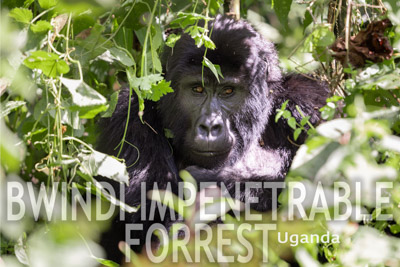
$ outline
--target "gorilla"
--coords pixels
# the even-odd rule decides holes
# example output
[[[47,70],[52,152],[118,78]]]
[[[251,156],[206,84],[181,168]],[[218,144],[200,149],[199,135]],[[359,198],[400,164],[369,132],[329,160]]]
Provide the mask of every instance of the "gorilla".
[[[194,41],[189,35],[183,34],[172,49],[165,47],[162,57],[164,76],[175,92],[163,96],[158,102],[146,101],[142,122],[137,114],[138,110],[138,102],[136,97],[129,98],[129,91],[123,89],[120,93],[118,103],[113,115],[103,123],[102,136],[99,142],[101,151],[115,156],[124,134],[129,102],[131,100],[131,109],[125,143],[120,156],[126,161],[131,182],[125,193],[125,202],[133,206],[140,205],[143,194],[141,184],[145,182],[146,191],[153,189],[153,184],[157,183],[159,189],[166,189],[168,184],[173,192],[177,193],[179,178],[178,171],[187,169],[198,182],[209,181],[223,183],[228,190],[234,190],[234,183],[276,181],[283,181],[298,147],[305,139],[305,133],[301,134],[296,143],[292,141],[293,131],[284,119],[275,122],[276,110],[288,99],[287,108],[299,122],[302,118],[296,109],[297,104],[313,125],[320,121],[318,109],[324,105],[329,93],[327,86],[317,80],[311,79],[299,74],[283,75],[279,67],[278,56],[273,44],[265,40],[250,24],[243,20],[238,21],[224,16],[217,16],[208,27],[212,30],[211,38],[216,46],[215,50],[207,49],[206,56],[212,63],[220,66],[223,77],[218,81],[211,71],[205,67],[202,71],[202,64],[205,48],[196,46]],[[114,221],[110,231],[103,236],[102,243],[106,250],[110,259],[119,260],[120,256],[117,247],[118,242],[125,239],[125,224],[143,224],[143,231],[133,231],[129,233],[141,241],[131,248],[140,252],[146,231],[152,224],[157,222],[169,226],[173,223],[168,216],[161,218],[157,214],[149,221],[150,209],[147,207],[145,218],[141,212],[126,215],[124,222],[118,218]],[[247,192],[241,191],[239,197],[242,202],[251,197],[258,197],[258,202],[251,207],[262,212],[271,209],[272,197],[270,189],[254,188]],[[169,139],[164,135],[165,128],[172,132],[173,138]],[[146,206],[150,205],[151,201],[147,201]]]

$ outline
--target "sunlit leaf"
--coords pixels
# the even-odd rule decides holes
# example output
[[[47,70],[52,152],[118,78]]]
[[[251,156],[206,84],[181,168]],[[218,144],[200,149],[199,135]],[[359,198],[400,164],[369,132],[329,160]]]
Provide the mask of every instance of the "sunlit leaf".
[[[166,40],[166,45],[170,47],[174,47],[175,43],[181,38],[181,35],[171,34],[168,37],[167,42]]]
[[[10,172],[14,172],[18,171],[20,167],[20,163],[25,157],[25,151],[26,149],[24,145],[15,133],[14,133],[4,124],[4,120],[0,120],[1,136],[0,140],[0,144],[1,164],[6,170]]]
[[[6,101],[8,102],[3,102],[0,107],[1,107],[0,112],[0,119],[6,116],[12,112],[13,110],[25,105],[27,103],[24,101]]]
[[[146,93],[144,96],[144,98],[149,99],[153,101],[159,101],[162,96],[168,94],[166,93],[170,93],[174,92],[170,85],[171,81],[167,82],[164,80],[162,80],[156,84],[153,84],[150,90],[148,91],[146,91]]]
[[[119,92],[114,92],[110,97],[109,106],[107,110],[102,115],[103,118],[106,118],[111,117],[116,107],[118,102]]]
[[[48,9],[54,6],[58,3],[58,0],[40,0],[38,1],[40,6],[44,9]]]
[[[81,111],[80,117],[88,118],[92,118],[101,112],[107,110],[107,105],[106,107],[107,102],[106,98],[82,81],[81,80],[77,80],[62,78],[61,81],[68,90],[72,96],[72,104],[69,108],[74,111]]]
[[[295,141],[296,141],[301,133],[302,129],[301,128],[297,128],[294,132],[293,136]]]
[[[288,120],[288,124],[291,128],[295,130],[297,128],[296,123],[296,121],[294,117],[290,117]]]
[[[220,75],[223,79],[223,76],[221,72],[220,66],[216,64],[213,64],[210,60],[205,57],[203,59],[203,65],[209,68],[212,72],[218,81],[219,83],[219,77]]]
[[[128,67],[135,65],[135,63],[131,56],[128,55],[126,51],[123,50],[116,47],[113,47],[109,49],[110,52],[119,62]]]
[[[55,77],[61,74],[69,73],[69,67],[65,61],[59,58],[57,54],[43,51],[39,50],[41,51],[36,51],[32,52],[30,56],[24,60],[24,64],[28,67],[32,69],[38,69],[42,70],[45,75],[51,77]]]
[[[286,29],[288,29],[288,15],[291,7],[292,1],[293,0],[282,0],[280,1],[274,1],[274,3],[273,7],[278,18],[281,23],[284,27]]]
[[[45,32],[52,29],[53,28],[51,24],[50,23],[46,21],[41,20],[30,26],[32,31],[36,33],[41,32]]]
[[[82,153],[78,156],[82,159],[82,164],[80,168],[81,172],[93,176],[100,175],[114,180],[123,183],[128,184],[129,180],[129,176],[126,167],[125,163],[122,162],[111,156],[102,153],[97,151],[92,151],[94,152],[88,154]]]
[[[10,11],[9,16],[13,18],[17,21],[22,23],[29,24],[33,17],[32,11],[28,9],[24,8],[15,8]]]

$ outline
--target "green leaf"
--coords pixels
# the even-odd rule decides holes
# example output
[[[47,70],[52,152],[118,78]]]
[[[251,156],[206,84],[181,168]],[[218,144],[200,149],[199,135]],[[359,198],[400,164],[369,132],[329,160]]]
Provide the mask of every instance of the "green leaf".
[[[274,3],[273,7],[278,18],[281,23],[284,27],[286,29],[288,29],[288,15],[291,7],[292,1],[293,0],[282,0],[280,1],[274,1]]]
[[[327,98],[326,102],[339,102],[337,101],[344,99],[342,98],[344,97],[335,95],[329,98]]]
[[[275,122],[279,122],[278,121],[282,116],[284,112],[281,110],[277,110],[277,113],[275,117]]]
[[[395,90],[400,88],[400,79],[399,74],[400,76],[400,72],[397,68],[397,70],[393,71],[393,73],[382,75],[377,75],[370,79],[363,81],[362,82],[360,87],[365,90],[369,90],[373,89],[375,85],[382,89],[389,90]]]
[[[135,92],[138,98],[139,108],[139,116],[142,121],[142,111],[143,111],[145,107],[144,104],[144,100],[141,92],[139,89],[139,82],[136,80],[139,78],[136,78],[133,68],[129,67],[131,68],[127,68],[126,71],[128,79],[130,86]]]
[[[317,132],[321,135],[328,138],[335,139],[339,139],[343,134],[344,133],[348,132],[352,129],[354,121],[352,119],[338,118],[340,119],[335,119],[324,123],[319,125],[317,128]]]
[[[151,40],[151,50],[154,52],[156,52],[159,47],[163,44],[163,31],[159,25],[157,24],[153,24],[151,28],[152,39]]]
[[[79,111],[80,118],[92,118],[101,112],[107,110],[107,102],[104,96],[103,96],[95,90],[82,81],[64,78],[61,78],[61,81],[71,94],[72,96],[72,105],[68,108],[73,111]]]
[[[168,94],[166,93],[171,93],[175,91],[170,87],[170,81],[168,82],[164,81],[166,80],[162,80],[156,84],[153,84],[151,88],[151,90],[145,92],[147,93],[144,96],[145,99],[147,99],[157,102],[155,101],[159,101],[162,96]]]
[[[157,51],[153,49],[150,49],[152,50],[148,52],[148,56],[147,58],[149,59],[149,63],[148,63],[151,69],[155,71],[157,73],[162,73],[162,65],[158,55]]]
[[[122,64],[128,67],[135,65],[135,63],[132,57],[124,50],[120,49],[116,47],[113,47],[109,49],[110,52],[115,58],[117,60]]]
[[[313,21],[312,17],[309,11],[307,10],[306,9],[304,18],[303,23],[303,33],[304,33],[306,29]]]
[[[85,119],[91,119],[95,117],[98,114],[107,110],[109,106],[105,105],[101,105],[99,106],[81,107],[80,108],[74,107],[70,108],[71,111],[79,111],[79,117]]]
[[[197,183],[196,181],[190,173],[186,170],[181,170],[179,173],[179,175],[182,179],[183,181],[191,184],[197,189],[198,185],[197,187]]]
[[[197,21],[202,20],[203,20],[207,21],[211,19],[203,15],[194,13],[190,13],[178,12],[177,18],[171,22],[171,26],[175,27],[175,28],[179,27],[183,29],[187,27],[196,23]]]
[[[396,234],[400,233],[400,225],[396,224],[391,225],[389,226],[391,233]]]
[[[44,9],[48,9],[54,6],[58,3],[58,0],[40,0],[38,1],[40,6]]]
[[[111,267],[118,267],[121,266],[113,261],[105,259],[99,258],[96,257],[92,255],[93,258],[98,262],[104,266]]]
[[[328,46],[332,44],[335,40],[335,36],[328,26],[323,25],[315,28],[315,29],[306,39],[304,43],[304,51],[313,53],[315,57],[318,57],[321,52],[324,52]]]
[[[45,32],[52,29],[53,28],[51,24],[49,22],[40,20],[35,24],[30,25],[31,29],[34,33]]]
[[[122,209],[121,210],[125,211],[129,213],[133,213],[138,211],[139,207],[133,207],[124,202],[121,201],[115,197],[115,194],[109,193],[109,191],[105,189],[103,185],[94,179],[90,176],[84,173],[83,173],[79,170],[77,170],[77,172],[81,177],[87,181],[92,182],[91,186],[91,190],[92,194],[95,194],[100,195],[114,205],[118,206]],[[73,181],[72,186],[86,191],[88,189],[86,188],[81,185],[74,182]]]
[[[175,44],[181,37],[181,35],[171,34],[168,37],[167,42],[166,40],[166,45],[172,48],[173,48]]]
[[[28,67],[32,69],[38,69],[42,70],[45,75],[51,77],[55,77],[69,72],[69,67],[64,60],[60,59],[58,55],[54,53],[49,53],[41,50],[39,51],[34,51],[29,57],[24,60],[24,64]]]
[[[301,131],[301,128],[297,128],[294,132],[293,136],[295,141],[296,141],[301,133],[302,129]]]
[[[25,0],[24,3],[23,7],[27,8],[35,1],[33,0]]]
[[[25,105],[27,103],[24,101],[8,101],[6,102],[1,104],[0,117],[0,119],[6,116],[13,111],[13,110]]]
[[[118,182],[128,184],[129,182],[129,176],[126,168],[126,164],[117,159],[113,157],[97,151],[93,151],[89,154],[85,153],[80,153],[77,157],[81,159],[81,164],[79,168],[81,172],[87,175],[94,176],[101,175],[101,176],[109,178]]]
[[[174,134],[173,133],[170,129],[166,128],[164,128],[164,136],[169,139],[173,139],[174,138]]]
[[[311,128],[307,130],[307,134],[311,136],[311,135],[315,135],[316,134],[316,130],[313,128]]]
[[[305,116],[307,117],[302,118],[302,121],[301,119],[300,125],[303,126],[306,124],[307,124],[308,120],[309,122],[310,116]]]
[[[5,125],[4,120],[0,120],[1,137],[0,140],[0,152],[1,156],[0,158],[1,164],[7,172],[17,172],[20,168],[20,163],[24,160],[25,156],[25,152],[26,148],[21,141],[14,132],[13,132]]]
[[[202,64],[210,69],[215,76],[219,83],[219,77],[220,75],[223,79],[223,76],[221,72],[220,66],[216,64],[213,64],[210,60],[205,57],[203,57],[203,61]]]
[[[160,74],[151,74],[146,76],[140,77],[132,77],[132,86],[138,88],[139,88],[142,90],[149,90],[151,89],[153,84],[155,84],[163,79],[162,75]]]
[[[296,125],[296,121],[294,117],[290,117],[288,120],[288,124],[291,128],[295,130],[297,128]]]
[[[104,118],[106,118],[111,117],[115,109],[118,102],[119,92],[115,92],[111,95],[109,103],[109,106],[105,113],[103,113],[101,117]]]
[[[287,100],[282,104],[281,109],[281,110],[285,110],[287,105],[289,102],[289,100]]]
[[[204,41],[204,45],[205,47],[210,49],[213,50],[217,47],[216,46],[212,40],[206,35],[203,36]]]
[[[336,105],[332,102],[328,102],[327,105],[326,105],[321,108],[320,109],[321,114],[321,118],[325,120],[329,120],[333,119],[334,116],[336,111]]]
[[[17,21],[22,23],[29,24],[33,17],[33,14],[31,10],[24,8],[14,8],[9,12],[9,16],[13,18]]]
[[[292,115],[290,111],[288,110],[284,110],[283,112],[283,116],[286,120],[287,119],[291,118]]]

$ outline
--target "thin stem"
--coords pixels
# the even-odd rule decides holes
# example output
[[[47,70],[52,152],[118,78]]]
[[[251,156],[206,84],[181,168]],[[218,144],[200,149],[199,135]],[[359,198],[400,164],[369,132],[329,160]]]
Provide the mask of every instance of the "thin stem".
[[[131,85],[130,84],[129,89],[128,107],[127,117],[125,125],[124,133],[121,141],[119,150],[117,154],[117,157],[119,157],[122,151],[123,146],[125,142],[128,126],[130,117],[131,103],[132,94],[133,89]]]
[[[56,50],[56,48],[52,45],[51,36],[51,31],[49,31],[47,38],[47,42],[49,47],[51,48],[49,49],[60,56],[64,56],[64,54]]]
[[[347,12],[346,16],[345,33],[345,45],[347,62],[349,62],[349,51],[350,33],[350,24],[351,14],[352,4],[352,0],[348,0]]]
[[[298,112],[299,112],[303,119],[304,118],[306,117],[299,107],[300,106],[296,105],[296,108]],[[307,120],[307,124],[309,125],[311,129],[315,129],[313,125],[308,121],[310,120]]]
[[[82,68],[79,60],[75,60],[71,58],[70,54],[69,45],[69,37],[71,21],[72,17],[72,13],[70,13],[68,20],[67,28],[66,45],[66,57],[67,57],[69,61],[78,65],[78,68],[80,76],[80,81],[83,81],[83,77]]]
[[[194,14],[197,7],[198,1],[198,0],[196,0],[195,3],[193,10],[192,14],[193,12]]]
[[[146,76],[147,74],[147,67],[146,62],[147,62],[146,58],[147,50],[147,44],[149,36],[151,30],[152,22],[154,18],[155,11],[158,4],[158,0],[156,0],[154,4],[154,6],[151,15],[148,25],[144,42],[142,51],[141,64],[141,77]]]
[[[50,8],[42,12],[34,18],[31,20],[30,24],[32,24],[41,17],[50,11],[54,9],[54,7],[53,7],[51,8]]]
[[[208,48],[206,47],[205,46],[205,51],[203,56],[202,67],[202,85],[204,88],[204,70],[205,60]],[[207,20],[204,23],[206,24],[204,25],[205,31],[203,33],[203,35],[207,34],[208,30],[208,21],[210,20]],[[206,13],[205,15],[207,19],[208,19],[209,10],[210,0],[209,0],[206,9]],[[213,26],[210,32],[210,34],[209,36],[211,40],[212,29],[213,31],[214,23]]]
[[[91,146],[79,139],[71,136],[66,136],[68,137],[65,137],[61,140],[66,141],[70,140],[75,141],[82,144],[83,145],[88,148],[91,152],[95,152],[95,151]]]

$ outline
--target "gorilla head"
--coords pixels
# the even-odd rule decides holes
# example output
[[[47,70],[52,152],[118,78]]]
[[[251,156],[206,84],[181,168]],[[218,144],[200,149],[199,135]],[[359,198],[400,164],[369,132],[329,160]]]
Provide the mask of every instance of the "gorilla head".
[[[267,124],[272,110],[274,98],[269,96],[277,88],[276,84],[282,80],[281,72],[278,66],[278,58],[273,44],[263,39],[250,25],[243,21],[236,21],[219,15],[208,27],[211,31],[211,38],[216,46],[215,50],[208,49],[205,54],[205,47],[198,48],[192,38],[184,34],[173,49],[167,49],[164,54],[164,60],[165,78],[170,81],[175,92],[164,97],[160,103],[160,113],[163,117],[163,125],[173,131],[174,137],[173,145],[180,158],[183,167],[194,165],[209,168],[223,165],[228,161],[232,163],[242,154],[259,140]],[[220,65],[223,76],[219,82],[210,70],[206,67],[202,68],[202,62],[205,55],[212,63]]]

